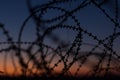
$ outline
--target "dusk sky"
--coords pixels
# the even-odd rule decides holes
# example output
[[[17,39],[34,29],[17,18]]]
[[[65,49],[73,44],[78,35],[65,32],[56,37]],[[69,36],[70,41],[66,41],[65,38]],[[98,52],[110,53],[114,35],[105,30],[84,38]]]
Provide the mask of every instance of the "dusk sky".
[[[18,33],[21,26],[25,19],[30,15],[29,13],[28,6],[26,4],[26,0],[16,0],[18,1],[14,0],[10,1],[6,0],[1,0],[0,5],[0,22],[4,24],[4,25],[9,31],[13,38],[16,38],[13,40],[17,40]],[[92,6],[87,7],[83,9],[80,13],[76,13],[76,16],[78,20],[79,18],[82,28],[88,30],[90,32],[91,32],[96,35],[102,39],[102,38],[108,36],[112,31],[113,33],[114,24],[110,22],[111,21],[107,19],[103,13],[102,15],[102,13],[99,9],[92,5]],[[110,15],[110,16],[114,18],[115,17],[114,14],[114,8],[113,10],[114,5],[110,5],[113,3],[110,3],[104,6],[106,10]],[[27,27],[26,33],[25,31],[26,36],[24,37],[33,37],[31,36],[26,34],[27,33],[31,30],[34,30],[33,24],[29,22],[28,21],[28,25],[30,24],[29,29],[27,25],[26,29]],[[37,3],[41,4],[44,3],[49,0],[37,0],[35,1],[31,0],[31,1],[33,4],[33,6],[39,4]],[[72,7],[70,5],[74,6],[76,4],[71,4],[69,5],[63,5],[63,7],[68,8],[68,9]],[[47,14],[47,17],[53,16],[56,13],[49,13],[51,14]],[[31,31],[30,33],[31,33],[35,31]],[[111,1],[113,0],[109,0]]]
[[[0,23],[4,24],[4,26],[8,31],[10,35],[13,39],[13,41],[17,42],[19,33],[19,31],[22,25],[26,18],[30,15],[26,1],[27,0],[0,0]],[[81,24],[80,23],[82,29],[86,30],[96,36],[100,39],[102,40],[103,39],[110,35],[112,35],[113,31],[115,25],[103,14],[103,12],[96,7],[92,4],[93,5],[88,5],[88,6],[82,9],[81,10],[74,14]],[[36,39],[36,35],[35,26],[36,26],[34,22],[31,18],[27,23],[23,31],[23,34],[21,39],[23,42],[26,41],[31,42],[35,40]],[[75,38],[77,33],[71,30],[67,30],[59,29],[61,30],[56,30],[54,33],[56,34],[66,42],[68,42],[72,43],[74,39]],[[113,2],[115,0],[109,0],[107,4],[105,5],[103,5],[103,7],[108,14],[114,19],[115,17],[115,6]],[[63,14],[63,13],[56,10],[57,11],[47,11],[49,12],[42,16],[44,20]],[[94,44],[94,45],[98,43],[97,41],[93,39],[89,36],[87,35],[83,35],[83,43],[85,43]],[[115,50],[117,54],[120,54],[119,51],[120,53],[120,37],[119,37],[115,40],[114,44],[114,48],[113,46],[114,52]],[[68,3],[68,5],[64,4],[59,5],[57,6],[62,6],[62,8],[66,8],[66,9],[70,10],[76,7],[76,5],[77,5],[82,1],[78,1],[79,3]],[[40,5],[44,3],[49,0],[31,0],[33,7],[36,5]],[[5,35],[4,36],[2,30],[0,30],[0,42],[5,42],[7,41]],[[82,46],[82,51],[89,51],[91,50],[91,46],[84,45],[86,46]],[[4,55],[0,53],[0,72],[2,68],[3,67],[1,63],[3,63],[4,57],[3,57]],[[65,23],[65,24],[74,25],[76,26],[75,22],[69,18]],[[51,43],[47,37],[44,42],[47,46],[48,45],[52,46],[52,41]],[[1,46],[0,44],[0,49],[4,48],[6,46],[2,44]],[[50,24],[46,23],[48,24],[44,24],[49,27]],[[117,32],[120,32],[120,29],[117,29]],[[120,5],[119,6],[119,11],[120,9]],[[120,15],[117,16],[119,16],[118,18],[120,18],[120,16]],[[102,45],[99,47],[103,47]],[[120,3],[120,1],[120,0],[119,1],[119,5]],[[120,19],[119,19],[119,23],[120,21]],[[107,42],[108,41],[104,42],[107,43]],[[98,51],[100,51],[99,49]]]

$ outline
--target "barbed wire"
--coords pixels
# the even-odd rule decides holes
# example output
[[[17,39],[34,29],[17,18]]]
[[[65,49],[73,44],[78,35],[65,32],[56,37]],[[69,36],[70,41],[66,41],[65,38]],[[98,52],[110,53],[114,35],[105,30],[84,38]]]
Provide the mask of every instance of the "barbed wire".
[[[41,5],[32,6],[31,0],[27,0],[27,3],[30,14],[25,20],[22,25],[19,31],[18,36],[18,40],[16,41],[13,40],[13,36],[10,35],[9,32],[1,22],[0,24],[0,28],[3,32],[3,35],[7,38],[5,42],[0,42],[0,46],[4,45],[8,45],[4,47],[6,48],[1,48],[0,51],[0,55],[4,53],[4,70],[0,72],[4,73],[3,72],[7,75],[9,75],[8,71],[7,70],[7,59],[8,53],[10,54],[12,61],[13,69],[14,67],[13,75],[15,75],[18,70],[17,65],[19,64],[21,75],[25,76],[29,75],[31,76],[52,77],[59,77],[56,79],[61,79],[63,75],[64,76],[69,76],[68,78],[81,76],[82,72],[87,71],[83,69],[86,67],[89,69],[86,74],[87,75],[95,77],[101,76],[101,73],[105,77],[115,71],[115,72],[119,74],[120,72],[120,64],[119,66],[120,57],[119,53],[114,49],[114,44],[115,40],[119,38],[120,34],[119,29],[120,28],[119,21],[119,4],[118,6],[119,1],[117,0],[112,0],[113,3],[114,1],[115,7],[114,11],[115,15],[114,18],[112,18],[103,6],[107,4],[110,0],[100,0],[102,1],[96,0],[51,0]],[[76,13],[78,13],[88,7],[93,5],[102,12],[101,15],[105,15],[105,17],[111,21],[114,25],[113,28],[113,32],[111,33],[106,37],[102,39],[101,39],[97,36],[88,30],[86,30],[77,17]],[[22,40],[23,32],[25,28],[29,22],[30,19],[33,19],[36,26],[35,27],[36,39],[33,40],[35,41],[24,41]],[[74,41],[69,42],[67,39],[63,40],[62,39],[58,34],[53,32],[59,30],[68,30],[75,32],[76,34],[73,40]],[[50,19],[47,15],[47,19],[43,17],[47,14],[49,14],[49,10],[58,11],[62,12],[54,15],[57,16]],[[79,4],[74,8],[70,10],[69,10],[65,7],[62,6],[62,4],[67,5],[71,4],[69,3],[75,4],[76,1]],[[95,41],[96,44],[93,44],[84,42],[84,35],[86,35]],[[83,52],[82,51],[84,45],[91,47],[89,51]],[[66,24],[69,18],[73,21],[74,25],[68,24]],[[46,41],[47,37],[49,39],[48,40],[53,42],[54,44],[48,45],[52,42],[46,43]],[[98,48],[100,52],[95,52]],[[89,62],[90,60],[94,60],[95,58],[95,61]],[[15,57],[16,59],[17,57],[18,63],[17,64]],[[95,57],[93,58],[89,60],[90,57]],[[65,33],[61,33],[62,36]]]

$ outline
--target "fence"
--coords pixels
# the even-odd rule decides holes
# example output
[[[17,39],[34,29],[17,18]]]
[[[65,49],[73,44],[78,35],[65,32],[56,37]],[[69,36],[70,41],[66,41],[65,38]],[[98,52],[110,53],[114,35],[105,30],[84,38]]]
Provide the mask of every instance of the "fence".
[[[38,5],[32,6],[31,0],[27,0],[27,4],[30,14],[25,20],[22,25],[20,31],[19,29],[18,41],[14,41],[13,38],[14,36],[9,35],[9,33],[3,24],[0,24],[0,28],[3,32],[3,35],[8,39],[4,42],[0,42],[0,46],[6,45],[5,48],[1,49],[0,50],[1,55],[4,55],[4,65],[3,63],[4,69],[0,73],[7,75],[9,75],[8,71],[7,70],[8,63],[7,59],[7,55],[11,55],[11,63],[13,67],[12,75],[14,75],[18,72],[21,75],[28,76],[26,75],[35,76],[48,77],[55,76],[53,77],[69,76],[69,78],[83,76],[91,76],[98,77],[102,76],[106,77],[108,75],[113,74],[118,75],[120,70],[119,59],[120,59],[119,52],[119,38],[120,34],[119,29],[120,28],[119,21],[119,1],[117,0],[100,0],[102,1],[96,0],[56,0],[46,1],[45,4]],[[97,21],[92,24],[98,25],[99,25],[103,28],[102,33],[107,25],[101,24],[98,23],[103,21],[97,19],[97,17],[99,18],[99,16],[83,16],[83,17],[79,15],[87,14],[84,11],[85,10],[90,15],[91,15],[92,8],[96,10],[100,11],[100,13],[97,13],[97,11],[93,11],[93,14],[99,14],[104,17],[100,19],[104,19],[108,20],[108,22],[112,24],[112,25],[108,27],[111,27],[112,31],[106,36],[103,35],[101,38],[100,36],[95,34],[94,28],[92,33],[89,29],[92,27],[86,24],[84,26],[83,21],[85,21],[88,23],[92,23],[91,21],[88,22],[87,21],[90,17],[91,19],[90,20]],[[22,40],[23,32],[27,29],[26,27],[29,22],[32,19],[35,25],[35,34],[36,38],[32,41],[24,41]],[[112,12],[106,11],[110,9],[105,7],[112,3],[114,4],[112,6],[114,11]],[[88,27],[83,27],[86,25]],[[99,26],[95,26],[96,28]],[[18,66],[19,64],[19,68],[18,70]],[[115,48],[117,47],[118,49]]]

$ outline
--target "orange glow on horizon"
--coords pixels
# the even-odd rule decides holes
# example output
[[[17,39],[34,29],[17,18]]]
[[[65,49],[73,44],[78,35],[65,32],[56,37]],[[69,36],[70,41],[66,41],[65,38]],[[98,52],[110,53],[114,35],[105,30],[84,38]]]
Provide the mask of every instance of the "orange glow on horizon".
[[[15,61],[16,59],[16,66],[17,70],[16,71],[11,61],[11,58],[8,58],[8,62],[5,64],[7,64],[6,67],[6,72],[4,72],[4,70],[4,66],[2,66],[4,65],[0,66],[0,71],[2,71],[3,73],[0,74],[1,75],[15,76],[19,76],[22,75],[21,67],[20,67],[18,62],[16,58]],[[78,75],[76,76],[92,76],[91,75],[92,72],[89,72],[93,70],[92,69],[91,67],[87,65],[83,65],[80,69],[80,71],[78,71]],[[63,69],[64,67],[64,63],[62,62],[57,65],[59,66],[56,66],[52,72],[53,76],[54,75],[58,74],[59,75]],[[76,62],[70,67],[68,72],[72,73],[69,75],[75,76],[77,75],[75,75],[75,74],[78,68],[79,68],[79,64],[81,63]],[[37,69],[38,70],[36,67],[32,69],[33,74],[35,73],[40,76],[47,71],[44,70],[46,69],[40,69],[42,70],[38,69],[40,70],[36,73]],[[31,69],[31,68],[33,64],[34,63],[30,63],[28,67],[28,69],[26,73],[26,76],[32,76],[34,75],[32,75],[31,75],[29,69]],[[56,62],[61,58],[57,58],[57,56],[49,66],[49,68],[51,68],[56,64],[54,63],[58,63]],[[110,73],[117,75],[119,75],[120,73],[119,73],[115,71],[110,71]],[[99,76],[103,76],[104,72],[105,71],[102,71]],[[0,61],[2,65],[3,63],[4,61],[2,63],[2,59],[1,61]],[[91,61],[96,61],[94,59],[92,60]],[[89,60],[90,61],[91,57]],[[104,64],[106,64],[105,62]]]

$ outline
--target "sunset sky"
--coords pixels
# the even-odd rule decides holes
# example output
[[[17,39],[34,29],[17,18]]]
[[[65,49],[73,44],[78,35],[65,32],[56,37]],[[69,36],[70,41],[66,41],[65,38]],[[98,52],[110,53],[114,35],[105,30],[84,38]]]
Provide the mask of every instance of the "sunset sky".
[[[0,0],[0,23],[4,24],[4,26],[8,31],[10,35],[13,39],[13,41],[17,42],[19,33],[19,31],[22,25],[26,18],[30,15],[27,4],[26,5],[26,0]],[[96,36],[101,40],[112,34],[114,28],[114,24],[96,7],[92,4],[78,12],[74,14],[81,24],[81,28],[85,29],[86,30]],[[29,41],[31,42],[35,40],[36,39],[35,24],[33,20],[31,18],[27,23],[26,27],[24,28],[23,33],[21,40],[24,42],[25,41]],[[54,33],[56,34],[66,42],[68,42],[72,43],[72,42],[76,36],[77,33],[71,30],[67,30],[59,29],[61,30],[56,30]],[[7,62],[9,66],[7,66],[8,72],[11,72],[13,67],[11,63],[11,56],[9,55],[16,53],[13,51],[9,52],[4,52],[0,53],[0,71],[3,71],[4,56],[6,56],[3,54],[8,54],[8,62]],[[113,0],[109,0],[109,2],[105,5],[103,5],[103,7],[109,15],[113,18],[115,18],[115,6]],[[48,19],[57,15],[63,14],[56,11],[54,11],[50,10],[52,11],[47,11],[50,13],[46,13],[43,17],[43,19]],[[98,42],[87,35],[83,35],[83,43],[97,44]],[[67,5],[65,4],[57,5],[62,7],[67,9],[70,10],[72,9],[82,1],[80,0],[77,2],[79,3],[70,3]],[[116,53],[120,55],[120,45],[117,44],[120,44],[120,37],[119,37],[115,40],[113,49],[117,52]],[[49,0],[31,0],[33,5],[32,4],[33,8],[35,5],[40,5],[47,2]],[[0,28],[0,42],[6,42],[7,40],[6,36],[4,35],[2,30]],[[88,45],[83,45],[81,49],[81,51],[90,51],[92,47]],[[46,37],[44,42],[46,45],[55,46],[53,45],[55,44],[51,45],[53,43],[47,38]],[[75,25],[74,21],[70,19],[67,19],[69,20],[65,22],[65,24],[74,25]],[[8,45],[0,44],[0,50],[5,48],[10,45]],[[83,70],[88,70],[90,69],[85,66]],[[72,68],[71,69],[74,73],[74,68]],[[120,32],[120,29],[118,29],[117,32]],[[19,67],[19,66],[16,61],[17,67]],[[99,49],[95,51],[99,51],[102,52]],[[48,26],[52,24],[46,24]],[[104,48],[103,47],[102,44],[100,47]],[[119,11],[120,9],[120,5],[119,6]],[[15,60],[17,61],[16,57]],[[107,42],[108,41],[104,42],[107,43]],[[119,3],[120,4],[120,0]],[[119,17],[120,18],[120,14]],[[120,23],[120,19],[119,20]],[[92,59],[91,60],[92,62]],[[19,73],[19,70],[18,71]]]

